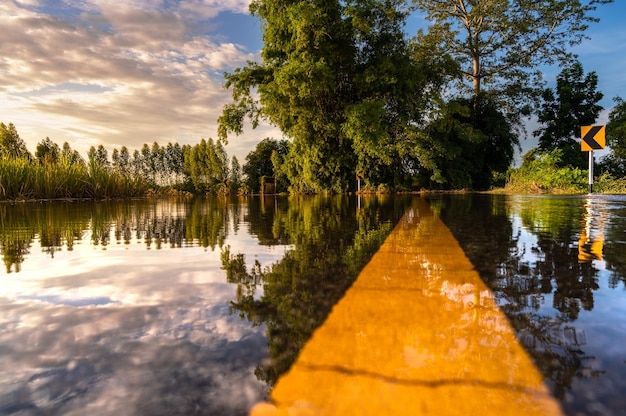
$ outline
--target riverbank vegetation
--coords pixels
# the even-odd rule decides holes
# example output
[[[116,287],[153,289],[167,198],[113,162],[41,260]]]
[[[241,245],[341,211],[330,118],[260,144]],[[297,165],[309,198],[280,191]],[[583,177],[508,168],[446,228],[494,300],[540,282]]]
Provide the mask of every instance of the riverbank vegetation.
[[[261,191],[261,184],[274,192],[313,193],[378,192],[503,188],[507,192],[585,192],[586,154],[579,150],[580,126],[594,124],[601,110],[596,73],[586,73],[569,49],[583,40],[596,8],[613,0],[527,2],[402,0],[332,1],[327,2],[258,0],[251,3],[250,12],[262,22],[263,43],[260,62],[252,62],[225,75],[225,84],[233,96],[219,117],[218,140],[202,139],[194,145],[152,143],[131,151],[124,146],[109,153],[101,146],[91,148],[85,160],[65,143],[62,148],[46,137],[31,156],[12,124],[0,126],[0,199],[129,197],[150,193],[238,194]],[[618,191],[626,176],[626,109],[618,97],[606,130],[611,153],[598,162],[599,189]],[[284,139],[267,138],[251,150],[242,166],[236,158],[228,158],[224,146],[233,135],[241,135],[247,119],[253,127],[264,121],[280,128]],[[521,168],[511,168],[528,120],[535,115],[541,127],[533,133],[539,145],[523,156]],[[421,12],[431,25],[413,35],[406,33],[407,17],[413,12]],[[562,70],[553,89],[544,88],[540,67],[557,64]]]
[[[13,124],[0,123],[0,200],[20,200],[68,198],[75,199],[105,199],[139,197],[149,195],[222,194],[239,191],[242,184],[241,166],[235,157],[229,159],[221,143],[203,139],[194,146],[169,143],[164,147],[156,143],[131,151],[124,146],[113,150],[111,158],[103,145],[90,148],[85,159],[65,141],[62,147],[47,138],[38,143],[35,155],[30,153]]]

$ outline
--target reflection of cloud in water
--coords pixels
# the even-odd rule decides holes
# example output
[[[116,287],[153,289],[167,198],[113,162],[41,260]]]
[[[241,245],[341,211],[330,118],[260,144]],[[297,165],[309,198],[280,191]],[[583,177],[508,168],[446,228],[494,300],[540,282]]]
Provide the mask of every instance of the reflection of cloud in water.
[[[132,253],[132,259],[107,265],[99,263],[90,270],[70,275],[60,275],[58,271],[42,269],[40,274],[5,277],[0,287],[0,414],[167,414],[243,414],[266,393],[254,375],[254,370],[265,357],[267,348],[263,327],[253,328],[228,312],[228,302],[235,297],[234,286],[225,283],[224,273],[219,268],[218,253],[208,254],[200,249],[181,249],[167,255],[145,250]],[[55,268],[64,267],[62,260]]]
[[[16,314],[23,314],[36,328],[16,322],[9,332],[0,333],[0,342],[3,346],[0,356],[2,397],[0,401],[0,413],[9,413],[20,410],[37,413],[45,410],[45,414],[178,414],[208,413],[240,406],[239,410],[244,413],[253,403],[261,398],[262,390],[253,373],[256,366],[264,357],[266,346],[261,327],[256,331],[239,327],[243,324],[230,317],[217,318],[226,306],[205,307],[198,304],[184,309],[168,305],[121,308],[76,308],[55,305],[42,308],[26,305],[12,311]]]
[[[18,296],[17,298],[21,300],[41,301],[41,302],[54,304],[59,305],[64,305],[77,307],[88,306],[102,306],[114,303],[118,303],[120,302],[113,301],[107,297],[85,298],[74,299],[72,298],[65,298],[61,296],[55,295],[49,296]]]

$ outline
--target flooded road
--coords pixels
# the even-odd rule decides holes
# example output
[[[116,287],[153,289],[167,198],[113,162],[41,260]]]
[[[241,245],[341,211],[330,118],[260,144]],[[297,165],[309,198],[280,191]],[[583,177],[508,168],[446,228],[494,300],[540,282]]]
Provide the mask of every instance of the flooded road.
[[[429,201],[455,236],[483,279],[494,293],[500,306],[511,322],[521,343],[531,355],[566,414],[618,415],[626,408],[626,260],[626,198],[622,196],[502,196],[472,195],[468,196],[433,198]]]
[[[26,415],[53,414],[189,414],[244,415],[259,400],[266,400],[277,380],[294,364],[299,352],[380,247],[411,204],[413,197],[293,197],[283,198],[212,199],[0,205],[0,252],[5,266],[0,272],[0,414]],[[424,198],[452,233],[511,324],[517,339],[531,356],[550,391],[567,414],[619,414],[626,406],[626,245],[626,198],[613,196],[570,197],[471,195],[430,195]]]

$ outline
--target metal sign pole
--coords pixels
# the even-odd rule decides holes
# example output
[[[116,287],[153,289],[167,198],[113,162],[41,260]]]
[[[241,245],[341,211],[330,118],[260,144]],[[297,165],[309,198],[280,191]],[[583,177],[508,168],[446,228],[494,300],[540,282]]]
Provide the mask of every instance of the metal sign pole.
[[[590,150],[589,153],[589,193],[592,194],[593,192],[593,150]]]

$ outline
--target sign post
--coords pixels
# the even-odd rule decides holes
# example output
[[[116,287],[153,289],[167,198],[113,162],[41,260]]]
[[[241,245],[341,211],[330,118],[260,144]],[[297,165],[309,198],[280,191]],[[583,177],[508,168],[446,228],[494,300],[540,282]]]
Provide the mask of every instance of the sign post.
[[[605,148],[605,128],[604,124],[599,126],[581,126],[581,151],[589,151],[589,164],[588,189],[589,193],[593,193],[593,150],[600,150]]]

